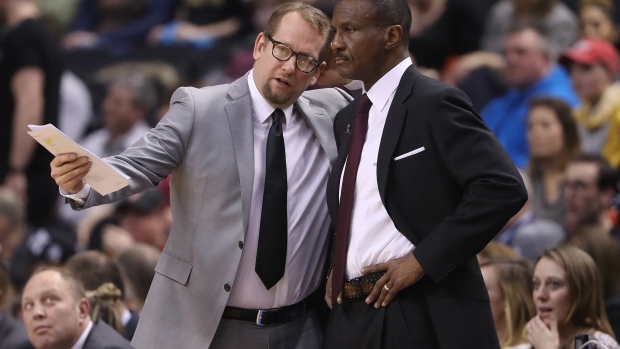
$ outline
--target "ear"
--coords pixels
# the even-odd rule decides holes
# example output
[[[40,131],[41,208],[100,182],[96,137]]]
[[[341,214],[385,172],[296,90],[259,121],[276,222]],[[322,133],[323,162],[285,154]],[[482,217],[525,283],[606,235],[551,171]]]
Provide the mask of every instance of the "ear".
[[[314,85],[317,81],[321,75],[322,71],[324,70],[326,66],[326,62],[322,62],[317,68],[314,73],[314,75],[311,80],[310,85]]]
[[[90,319],[90,304],[86,298],[81,298],[83,299],[80,299],[77,305],[78,306],[79,314],[79,318],[80,322],[85,321],[89,321]]]
[[[254,48],[253,53],[253,57],[255,61],[259,59],[261,56],[265,48],[266,42],[266,38],[265,34],[262,32],[260,33],[259,33],[256,39]]]
[[[384,31],[385,45],[385,50],[391,50],[401,45],[401,40],[403,36],[403,28],[399,25],[394,25],[386,27]]]

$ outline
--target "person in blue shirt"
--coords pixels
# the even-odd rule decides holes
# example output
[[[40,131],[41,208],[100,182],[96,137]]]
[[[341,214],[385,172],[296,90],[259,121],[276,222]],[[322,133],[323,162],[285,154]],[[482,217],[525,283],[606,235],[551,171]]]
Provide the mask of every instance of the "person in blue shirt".
[[[505,79],[510,88],[507,93],[494,99],[482,110],[481,115],[488,127],[494,132],[501,143],[506,149],[516,166],[522,169],[526,167],[529,153],[526,138],[526,119],[528,111],[528,104],[531,98],[543,96],[557,97],[568,103],[571,107],[575,107],[579,101],[573,90],[569,76],[560,66],[556,65],[552,46],[546,37],[543,30],[531,24],[517,24],[511,28],[505,39],[504,57],[505,61]]]

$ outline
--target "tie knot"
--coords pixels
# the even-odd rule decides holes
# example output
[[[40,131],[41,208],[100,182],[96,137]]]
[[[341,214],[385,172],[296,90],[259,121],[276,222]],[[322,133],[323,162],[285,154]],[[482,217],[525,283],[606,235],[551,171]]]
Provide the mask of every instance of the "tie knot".
[[[359,102],[358,107],[358,113],[364,114],[368,114],[370,109],[372,105],[372,103],[368,97],[367,93],[363,94]]]
[[[280,109],[275,109],[273,113],[271,115],[272,121],[275,123],[283,123],[285,120],[285,116],[282,110]]]
[[[271,114],[272,120],[272,124],[271,128],[274,132],[276,136],[282,136],[282,125],[285,120],[285,116],[282,110],[280,109],[275,109],[273,113]]]

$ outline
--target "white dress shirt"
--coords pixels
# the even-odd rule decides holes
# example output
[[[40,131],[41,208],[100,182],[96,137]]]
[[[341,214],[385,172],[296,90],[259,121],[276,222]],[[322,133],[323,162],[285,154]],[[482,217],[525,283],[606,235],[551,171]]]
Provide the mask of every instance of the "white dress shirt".
[[[288,188],[287,197],[288,229],[288,240],[285,272],[283,278],[271,289],[267,290],[255,271],[255,263],[263,199],[267,137],[272,122],[270,116],[275,109],[262,97],[255,83],[252,70],[248,77],[252,103],[254,131],[254,178],[248,229],[240,263],[228,302],[229,306],[253,309],[274,308],[293,304],[302,300],[317,288],[321,280],[321,269],[325,261],[327,246],[327,234],[329,226],[328,212],[325,196],[330,163],[328,158],[316,136],[301,114],[292,106],[284,110],[286,120],[283,126],[283,134],[285,145]]]
[[[83,349],[84,345],[94,323],[90,320],[88,325],[78,340],[72,347],[71,349]]]
[[[412,63],[411,58],[406,58],[375,83],[367,93],[372,105],[369,112],[368,129],[356,178],[355,191],[350,229],[349,244],[347,255],[346,276],[348,280],[362,275],[361,271],[363,267],[386,262],[392,259],[401,257],[413,251],[414,245],[403,235],[396,228],[388,214],[380,198],[377,179],[377,163],[379,148],[387,116],[398,85],[405,71]],[[342,183],[343,171],[341,177],[341,187]]]

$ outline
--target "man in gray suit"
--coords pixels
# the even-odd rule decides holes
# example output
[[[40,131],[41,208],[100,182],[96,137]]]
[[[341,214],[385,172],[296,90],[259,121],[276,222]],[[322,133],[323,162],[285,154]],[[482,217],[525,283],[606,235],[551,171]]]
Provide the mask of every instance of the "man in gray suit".
[[[325,199],[325,188],[331,161],[337,156],[332,130],[332,117],[351,100],[347,94],[337,89],[304,91],[320,77],[331,39],[330,21],[321,11],[302,3],[286,3],[274,11],[265,30],[256,39],[253,54],[256,62],[253,70],[232,84],[201,89],[181,88],[173,95],[170,110],[156,127],[125,152],[105,160],[131,178],[129,187],[104,197],[84,186],[82,179],[90,168],[86,159],[70,154],[59,155],[51,164],[53,177],[72,200],[70,204],[79,209],[110,202],[154,186],[171,173],[172,230],[159,262],[132,344],[138,348],[319,348],[322,337],[315,312],[304,301],[320,284],[327,251],[328,215]]]

